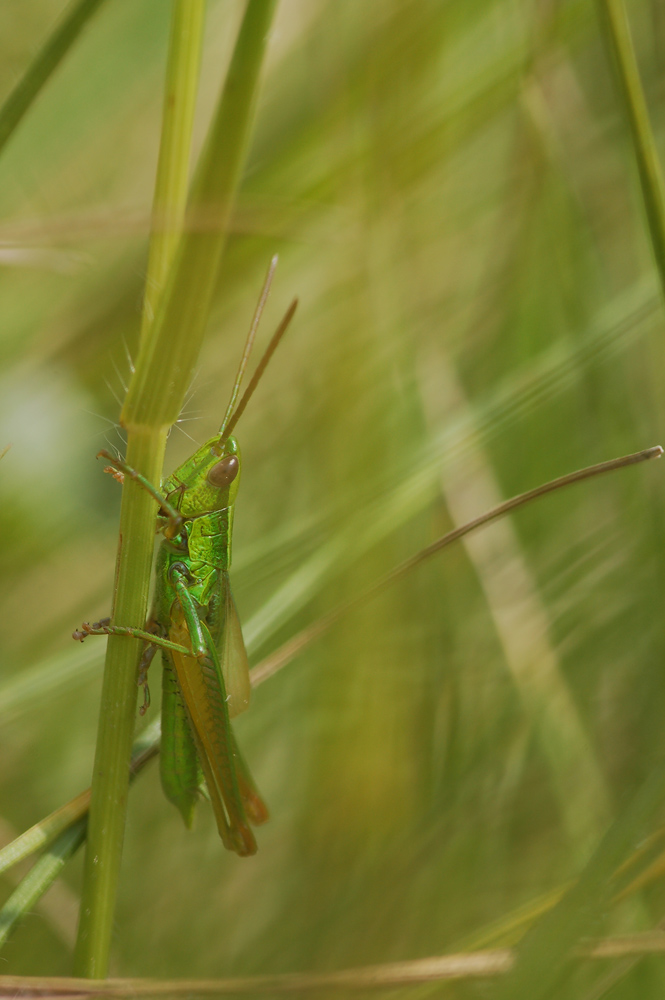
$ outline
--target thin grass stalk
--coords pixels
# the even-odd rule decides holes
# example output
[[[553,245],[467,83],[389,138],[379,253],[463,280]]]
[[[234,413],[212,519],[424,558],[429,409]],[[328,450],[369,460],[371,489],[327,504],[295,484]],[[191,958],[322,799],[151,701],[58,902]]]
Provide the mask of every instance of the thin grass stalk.
[[[605,42],[617,71],[617,78],[628,118],[640,179],[650,236],[662,289],[665,296],[665,185],[643,89],[626,11],[622,0],[601,0],[601,8]]]
[[[12,90],[0,108],[0,153],[11,137],[39,93],[76,41],[84,27],[105,0],[75,0],[68,7],[62,19]]]
[[[32,909],[57,878],[65,865],[74,855],[86,840],[90,795],[89,788],[74,799],[19,837],[0,852],[0,871],[6,870],[35,851],[44,848],[45,852],[29,872],[20,882],[0,910],[0,949],[4,946],[13,931]],[[135,778],[145,765],[158,754],[159,728],[158,722],[144,732],[136,742],[133,751],[130,778]]]
[[[84,816],[62,833],[47,852],[39,858],[28,874],[24,877],[5,903],[0,912],[0,948],[4,945],[15,927],[35,905],[59,875],[63,868],[85,840],[88,816]]]
[[[15,865],[38,851],[46,849],[66,830],[83,817],[87,817],[90,801],[90,788],[88,788],[25,831],[0,850],[0,874],[11,869]]]
[[[462,980],[479,980],[502,977],[512,969],[515,959],[514,950],[501,948],[466,953],[461,952],[319,973],[302,972],[207,980],[110,979],[105,982],[86,985],[75,979],[60,977],[34,977],[0,976],[0,997],[14,997],[20,994],[24,998],[62,997],[73,998],[113,997],[117,998],[206,997],[233,995],[305,995],[326,992],[343,995]],[[662,955],[665,951],[665,932],[658,929],[587,941],[575,951],[573,957],[578,960],[604,961],[632,957],[637,959],[651,955]]]
[[[0,875],[15,865],[38,851],[50,848],[62,834],[81,819],[87,818],[90,802],[90,787],[57,809],[20,835],[0,850]],[[157,719],[141,733],[134,743],[130,768],[130,782],[138,775],[148,762],[159,753],[160,723]]]

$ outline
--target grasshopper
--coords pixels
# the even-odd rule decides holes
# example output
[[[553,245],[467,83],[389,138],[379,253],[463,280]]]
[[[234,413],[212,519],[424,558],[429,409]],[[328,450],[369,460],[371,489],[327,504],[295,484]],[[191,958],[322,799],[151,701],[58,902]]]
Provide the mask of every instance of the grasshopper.
[[[113,625],[108,620],[84,625],[72,635],[80,641],[92,634],[122,634],[144,639],[148,643],[139,664],[138,682],[144,689],[143,715],[149,704],[146,673],[157,648],[161,646],[163,663],[160,770],[162,786],[168,799],[177,807],[189,827],[204,777],[223,845],[242,856],[254,854],[258,846],[249,824],[259,825],[268,819],[268,813],[238,748],[229,720],[248,708],[250,693],[249,664],[229,579],[234,508],[240,478],[241,458],[237,441],[231,433],[296,309],[297,299],[289,306],[241,400],[234,408],[276,262],[271,264],[249,334],[225,417],[219,432],[208,440],[164,481],[160,490],[121,460],[102,450],[98,455],[110,461],[107,470],[122,482],[127,477],[134,479],[156,499],[160,506],[156,530],[164,536],[156,561],[153,611],[145,630]]]

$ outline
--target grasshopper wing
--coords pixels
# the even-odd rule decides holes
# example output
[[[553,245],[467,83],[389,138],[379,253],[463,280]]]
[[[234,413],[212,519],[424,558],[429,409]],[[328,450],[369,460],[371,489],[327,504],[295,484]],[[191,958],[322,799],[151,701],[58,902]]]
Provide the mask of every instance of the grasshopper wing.
[[[235,744],[228,717],[228,705],[216,649],[207,626],[201,621],[200,634],[210,654],[204,660],[174,652],[173,659],[178,684],[189,720],[191,733],[205,779],[220,835],[225,846],[243,856],[256,853],[256,841],[248,825],[244,805],[238,783]],[[191,641],[191,635],[180,611],[173,616],[170,632],[182,644]]]
[[[163,651],[162,705],[162,731],[160,755],[160,773],[162,786],[167,798],[178,808],[187,827],[191,827],[201,784],[201,772],[196,749],[177,677],[174,660],[171,654]],[[177,638],[188,640],[188,634],[178,633]]]
[[[245,711],[249,705],[251,686],[250,688],[249,665],[240,622],[227,574],[223,573],[223,601],[221,626],[218,639],[218,652],[227,698],[228,713],[231,718]]]

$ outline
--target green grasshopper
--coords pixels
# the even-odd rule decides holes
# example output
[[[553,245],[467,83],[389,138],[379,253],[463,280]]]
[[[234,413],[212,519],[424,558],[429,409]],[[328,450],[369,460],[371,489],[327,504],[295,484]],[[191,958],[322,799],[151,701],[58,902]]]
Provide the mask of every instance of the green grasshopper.
[[[130,476],[152,495],[161,505],[156,528],[165,537],[158,552],[153,610],[146,630],[112,625],[106,620],[84,625],[72,635],[81,641],[91,634],[123,634],[145,639],[148,644],[139,664],[138,682],[144,689],[143,715],[149,703],[146,672],[158,646],[162,648],[163,668],[162,727],[160,762],[161,782],[167,798],[177,806],[189,827],[204,777],[223,845],[244,857],[258,850],[251,826],[265,822],[269,815],[237,746],[230,720],[248,707],[250,692],[249,666],[238,616],[229,581],[234,505],[239,483],[241,462],[237,441],[231,434],[296,308],[294,300],[274,335],[240,403],[234,408],[258,323],[270,286],[276,258],[269,271],[249,334],[222,427],[164,481],[160,491],[127,464],[104,451],[98,454],[111,462],[107,470],[121,481]]]

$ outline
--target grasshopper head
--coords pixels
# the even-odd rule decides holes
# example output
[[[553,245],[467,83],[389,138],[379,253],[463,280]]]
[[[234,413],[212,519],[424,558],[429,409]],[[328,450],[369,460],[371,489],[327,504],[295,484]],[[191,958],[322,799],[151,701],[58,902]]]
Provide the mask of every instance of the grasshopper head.
[[[230,437],[220,444],[219,437],[213,437],[206,442],[191,458],[177,469],[169,479],[167,485],[168,492],[176,491],[181,495],[176,505],[184,517],[190,518],[234,506],[240,477],[240,453],[236,438]]]
[[[294,314],[298,300],[293,301],[268,346],[241,400],[237,404],[237,399],[259,320],[267,297],[277,260],[276,255],[272,260],[264,286],[247,339],[229,403],[218,435],[210,439],[187,461],[180,466],[163,484],[168,498],[184,517],[188,519],[233,507],[239,483],[240,465],[240,455],[236,439],[230,435],[253,393],[268,362]]]

